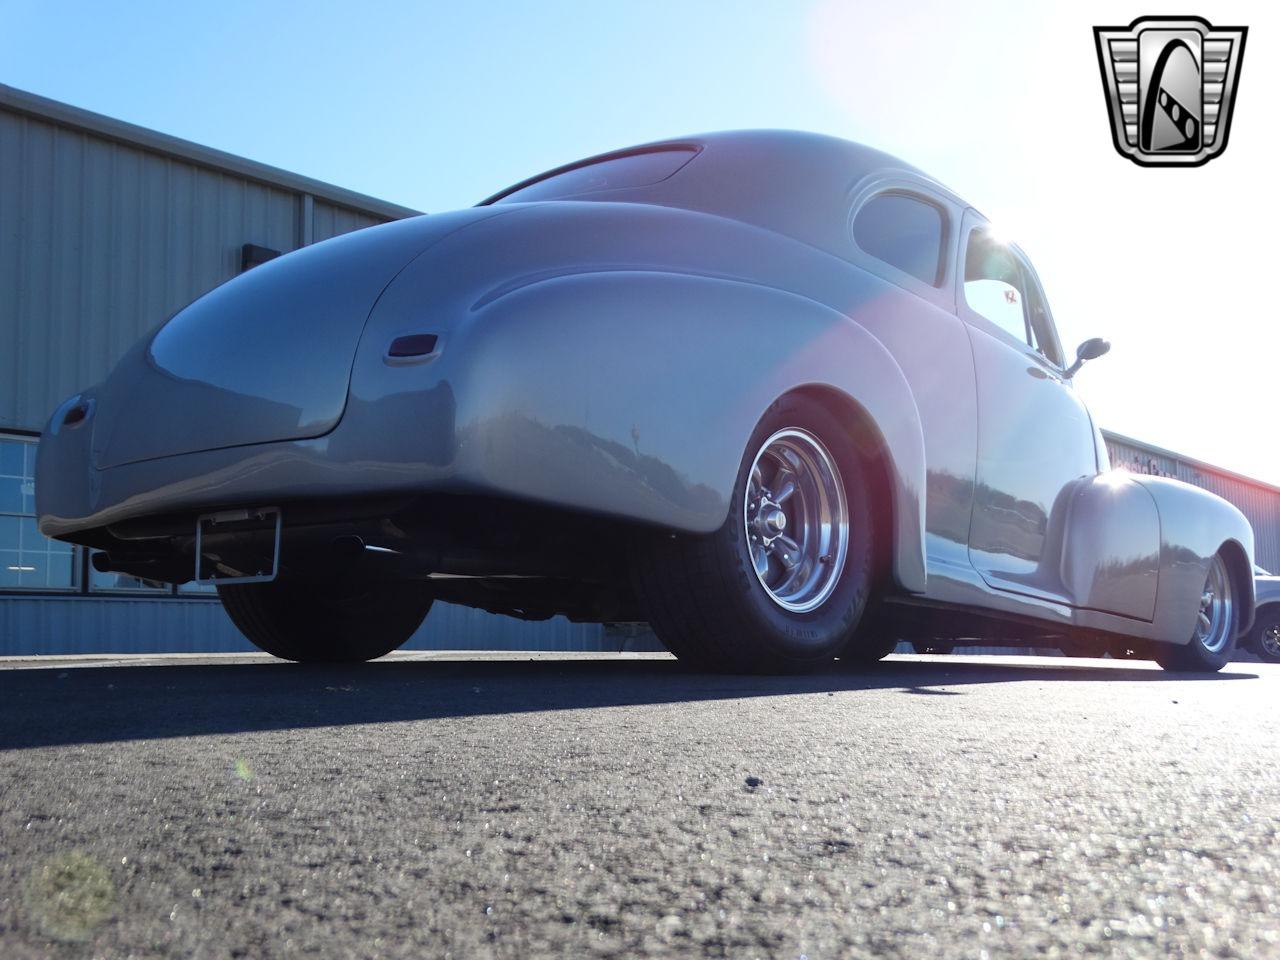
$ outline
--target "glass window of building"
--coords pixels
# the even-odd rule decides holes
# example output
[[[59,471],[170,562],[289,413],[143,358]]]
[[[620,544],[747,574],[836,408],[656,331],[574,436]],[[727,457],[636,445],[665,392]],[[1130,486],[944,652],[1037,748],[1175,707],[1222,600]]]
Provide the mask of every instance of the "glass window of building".
[[[90,563],[88,571],[89,590],[96,592],[134,592],[167,594],[172,592],[171,585],[157,581],[149,580],[122,573],[97,571]],[[100,552],[95,550],[90,555]]]
[[[75,546],[48,539],[40,534],[36,523],[34,482],[36,438],[0,434],[0,589],[74,589],[77,583],[76,572],[77,553]]]

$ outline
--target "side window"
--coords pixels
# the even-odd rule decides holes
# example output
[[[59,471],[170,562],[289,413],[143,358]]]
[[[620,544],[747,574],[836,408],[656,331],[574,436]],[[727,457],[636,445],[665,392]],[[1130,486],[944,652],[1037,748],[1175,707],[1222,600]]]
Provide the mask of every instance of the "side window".
[[[1042,292],[1034,279],[1028,273],[1026,281],[1026,309],[1033,347],[1049,360],[1060,367],[1064,365],[1059,346],[1052,327],[1052,322]]]
[[[1009,249],[994,239],[985,230],[975,230],[970,233],[966,251],[963,290],[965,301],[970,308],[1023,343],[1029,343],[1024,280],[1017,259]]]
[[[937,286],[940,280],[943,230],[943,213],[933,204],[901,194],[884,194],[872,198],[858,210],[853,223],[854,240],[864,252],[930,285]]]

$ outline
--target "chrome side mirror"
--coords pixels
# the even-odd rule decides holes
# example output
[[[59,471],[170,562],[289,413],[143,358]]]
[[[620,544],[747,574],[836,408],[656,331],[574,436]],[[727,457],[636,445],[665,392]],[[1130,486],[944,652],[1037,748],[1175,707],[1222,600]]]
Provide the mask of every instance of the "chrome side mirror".
[[[1107,340],[1100,338],[1090,338],[1079,345],[1077,349],[1077,359],[1063,374],[1069,379],[1076,374],[1086,361],[1097,359],[1109,352],[1111,345]]]

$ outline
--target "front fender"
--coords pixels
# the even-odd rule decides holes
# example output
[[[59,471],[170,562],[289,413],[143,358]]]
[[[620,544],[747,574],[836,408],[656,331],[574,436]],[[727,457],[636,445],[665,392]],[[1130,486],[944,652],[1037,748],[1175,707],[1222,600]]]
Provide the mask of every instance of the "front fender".
[[[1126,472],[1112,471],[1078,480],[1070,489],[1065,529],[1062,573],[1066,594],[1075,606],[1148,621],[1154,620],[1159,594],[1161,563],[1161,534],[1160,511],[1149,491]]]
[[[1154,636],[1166,642],[1185,643],[1192,637],[1208,566],[1214,555],[1223,551],[1231,574],[1238,608],[1237,627],[1239,635],[1244,635],[1252,626],[1256,601],[1253,575],[1254,535],[1248,520],[1236,507],[1210,492],[1174,479],[1140,475],[1131,478],[1147,490],[1155,502],[1160,517],[1161,545],[1159,596],[1154,624]]]
[[[489,301],[452,329],[446,351],[457,425],[454,480],[462,485],[702,534],[719,528],[725,522],[732,491],[749,438],[765,410],[780,396],[799,387],[819,386],[840,392],[861,407],[882,436],[893,514],[892,574],[904,590],[923,591],[925,585],[924,530],[925,452],[919,416],[909,387],[896,361],[864,327],[824,305],[777,289],[734,280],[651,271],[601,271],[535,281]]]

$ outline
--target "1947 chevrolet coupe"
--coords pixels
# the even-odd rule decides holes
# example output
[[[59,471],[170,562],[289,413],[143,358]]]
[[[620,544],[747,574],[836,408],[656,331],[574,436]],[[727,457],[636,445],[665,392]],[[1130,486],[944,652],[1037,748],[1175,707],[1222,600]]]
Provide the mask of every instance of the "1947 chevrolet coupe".
[[[1171,480],[1110,471],[1105,444],[1071,383],[1081,363],[1106,351],[1105,341],[1086,341],[1073,363],[1065,356],[1036,273],[1019,248],[1001,242],[980,213],[928,176],[885,153],[833,138],[783,131],[697,136],[600,155],[524,181],[467,210],[413,218],[339,237],[270,261],[202,296],[138,344],[105,381],[59,406],[39,446],[37,497],[42,532],[97,549],[95,567],[165,581],[214,582],[233,622],[261,649],[292,660],[367,660],[397,648],[417,629],[435,598],[526,618],[646,620],[679,658],[716,671],[777,671],[879,659],[899,637],[981,635],[1003,643],[1114,643],[1176,669],[1219,670],[1253,620],[1252,529],[1239,511],[1208,492]]]

